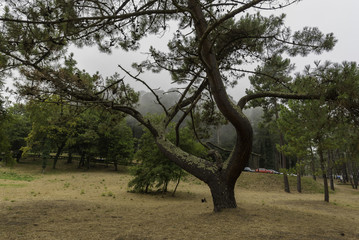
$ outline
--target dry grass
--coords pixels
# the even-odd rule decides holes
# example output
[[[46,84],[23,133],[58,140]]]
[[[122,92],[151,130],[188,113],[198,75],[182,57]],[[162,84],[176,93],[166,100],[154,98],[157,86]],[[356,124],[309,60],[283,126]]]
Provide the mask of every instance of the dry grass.
[[[24,180],[0,179],[0,235],[0,239],[112,239],[120,240],[127,239],[322,239],[359,239],[359,193],[348,186],[339,186],[335,194],[331,194],[331,203],[323,203],[323,194],[313,192],[312,186],[306,188],[303,194],[294,193],[286,194],[281,190],[281,180],[278,176],[252,173],[245,173],[241,176],[236,190],[238,205],[237,209],[213,214],[210,193],[205,184],[191,178],[180,184],[176,197],[168,195],[144,195],[128,193],[127,184],[130,177],[123,171],[118,173],[108,169],[84,171],[71,168],[66,170],[47,171],[44,175],[39,174],[40,167],[27,164],[19,164],[15,170],[0,168],[0,178],[2,173],[13,171],[19,176],[30,175],[36,178]],[[206,204],[201,202],[201,198],[207,198]]]

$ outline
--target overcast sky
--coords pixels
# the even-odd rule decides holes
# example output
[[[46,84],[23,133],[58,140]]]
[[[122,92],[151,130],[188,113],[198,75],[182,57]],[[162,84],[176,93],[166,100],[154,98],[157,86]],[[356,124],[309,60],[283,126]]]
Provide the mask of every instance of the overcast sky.
[[[359,62],[359,0],[304,0],[281,11],[287,13],[286,25],[290,26],[293,31],[302,29],[305,26],[317,27],[324,33],[328,33],[333,32],[338,41],[333,51],[319,55],[311,55],[304,58],[297,58],[293,60],[297,66],[296,71],[301,71],[305,65],[312,64],[316,60],[329,60],[333,62],[341,62],[345,60]],[[143,54],[151,44],[160,49],[166,48],[166,41],[157,37],[151,37],[145,44],[145,48],[135,53],[125,53],[119,50],[114,51],[112,55],[107,55],[98,51],[96,47],[77,50],[71,49],[75,54],[75,58],[78,62],[78,67],[92,73],[99,71],[102,75],[107,76],[111,75],[115,72],[121,72],[117,65],[120,64],[130,69],[131,63],[144,58]],[[171,80],[166,73],[158,75],[146,76],[144,78],[151,87],[166,90],[175,86],[170,84]],[[243,79],[236,88],[228,91],[230,95],[237,99],[244,95],[245,89],[249,87],[248,80]],[[138,90],[146,90],[146,88],[138,83],[136,83],[127,76],[125,80]],[[265,14],[279,14],[282,12],[276,11],[269,11]]]
[[[317,27],[324,33],[328,33],[333,32],[338,41],[333,51],[319,55],[311,55],[304,58],[298,57],[293,60],[297,66],[296,71],[301,71],[305,65],[312,64],[316,60],[329,60],[333,62],[352,61],[359,62],[359,0],[304,0],[281,11],[287,14],[286,24],[291,27],[293,31],[302,29],[305,26]],[[128,68],[132,62],[144,57],[140,54],[145,52],[147,48],[143,49],[136,53],[124,53],[121,51],[116,51],[111,55],[107,55],[99,53],[96,48],[86,48],[79,51],[75,50],[75,57],[78,61],[80,69],[85,69],[90,72],[98,71],[104,75],[110,75],[119,70],[117,66],[119,63]],[[146,76],[144,77],[151,87],[167,90],[175,85],[170,84],[171,81],[166,73],[160,75]],[[248,80],[243,79],[236,88],[229,90],[230,95],[237,99],[244,94],[245,89],[249,87]],[[155,37],[153,37],[146,41],[146,45],[153,45],[159,48],[166,48],[166,40]],[[138,90],[145,90],[145,87],[135,83],[128,76],[125,80]],[[269,11],[265,14],[279,14],[279,11]]]

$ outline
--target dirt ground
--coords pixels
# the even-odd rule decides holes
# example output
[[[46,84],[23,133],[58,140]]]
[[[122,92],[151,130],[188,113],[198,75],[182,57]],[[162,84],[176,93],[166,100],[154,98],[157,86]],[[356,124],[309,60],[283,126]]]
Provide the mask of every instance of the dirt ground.
[[[292,193],[288,194],[278,190],[248,189],[238,186],[236,190],[238,209],[214,213],[209,191],[205,184],[191,178],[179,185],[176,196],[148,195],[129,193],[126,185],[130,177],[125,171],[115,172],[109,169],[83,171],[74,169],[70,171],[50,170],[44,174],[38,174],[39,170],[19,164],[14,170],[0,168],[0,173],[12,171],[17,173],[34,175],[35,179],[31,181],[0,179],[0,239],[44,239],[48,240],[57,239],[99,239],[130,240],[145,239],[284,239],[322,239],[329,240],[359,239],[359,190],[353,190],[348,186],[337,186],[336,192],[330,196],[331,203],[324,203],[322,194],[306,194]],[[250,179],[250,174],[260,173],[243,173],[239,180],[239,184]],[[206,198],[207,202],[202,203],[202,198]]]

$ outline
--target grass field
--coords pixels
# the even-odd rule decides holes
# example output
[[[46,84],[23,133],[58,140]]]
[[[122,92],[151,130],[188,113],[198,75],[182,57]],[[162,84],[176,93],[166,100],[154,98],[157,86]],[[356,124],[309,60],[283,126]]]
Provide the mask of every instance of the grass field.
[[[175,197],[168,195],[142,195],[128,192],[127,183],[130,177],[123,168],[116,172],[111,168],[93,168],[87,171],[76,169],[75,165],[60,165],[58,170],[48,170],[41,175],[41,166],[30,163],[21,163],[13,169],[0,167],[0,239],[87,239],[117,240],[132,239],[290,239],[321,239],[325,240],[348,239],[359,239],[359,192],[346,185],[337,185],[335,192],[330,194],[330,203],[324,203],[320,180],[316,183],[309,178],[304,178],[304,190],[302,194],[296,193],[295,178],[290,177],[292,193],[288,194],[282,190],[282,178],[278,175],[255,173],[243,173],[239,179],[236,189],[237,209],[214,213],[209,190],[206,185],[190,176],[180,184]],[[207,202],[202,203],[202,198],[206,198]]]

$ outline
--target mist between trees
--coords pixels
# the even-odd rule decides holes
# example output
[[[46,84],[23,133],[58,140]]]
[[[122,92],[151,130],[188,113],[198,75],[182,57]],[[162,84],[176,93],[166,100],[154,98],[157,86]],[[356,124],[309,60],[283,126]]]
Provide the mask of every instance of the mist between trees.
[[[116,163],[120,161],[131,162],[133,151],[127,149],[131,143],[125,136],[130,136],[130,130],[123,121],[125,115],[129,115],[145,128],[152,137],[161,154],[179,167],[207,184],[211,192],[215,211],[238,207],[234,192],[236,182],[246,165],[282,168],[285,191],[290,192],[287,175],[294,167],[298,177],[298,191],[300,191],[300,176],[304,173],[323,176],[325,190],[325,201],[329,201],[327,177],[339,174],[356,188],[358,180],[356,125],[358,121],[359,105],[358,98],[359,82],[358,64],[349,62],[338,63],[322,62],[307,67],[299,73],[293,74],[294,66],[287,57],[306,56],[311,53],[319,54],[333,49],[337,41],[332,33],[322,33],[318,28],[303,26],[302,30],[293,32],[284,24],[285,14],[264,16],[260,12],[282,9],[301,1],[291,0],[202,1],[198,0],[178,1],[96,1],[74,0],[35,1],[9,0],[2,4],[0,36],[0,63],[2,79],[9,77],[15,69],[20,75],[16,82],[17,92],[26,99],[32,125],[24,152],[34,151],[33,146],[40,146],[44,170],[52,150],[56,146],[55,161],[64,148],[79,141],[82,146],[72,150],[80,155],[80,165],[88,165],[95,157],[96,148],[101,144],[102,155]],[[131,52],[138,51],[140,40],[151,34],[158,35],[173,35],[167,44],[168,50],[164,51],[151,47],[144,58],[133,64],[131,70],[118,65],[119,72],[105,78],[100,73],[90,74],[78,68],[75,56],[67,51],[70,45],[79,47],[96,45],[103,53],[111,53],[115,47]],[[145,85],[155,98],[162,111],[162,116],[144,115],[137,107],[139,94],[126,83],[126,78],[130,78]],[[157,72],[166,71],[170,73],[171,81],[178,84],[172,91],[177,94],[169,106],[162,101],[167,97],[172,98],[170,94],[163,94],[149,87],[142,74],[147,71]],[[227,94],[227,88],[235,86],[247,74],[252,86],[237,103]],[[247,107],[262,107],[264,128],[256,128],[253,136],[253,124],[243,110]],[[229,123],[232,127],[233,140],[225,144],[221,138],[221,127]],[[7,161],[11,161],[9,141],[3,139],[2,144]],[[175,34],[168,32],[169,22],[176,25]],[[199,144],[195,149],[185,149],[188,142]],[[94,147],[94,139],[104,138]],[[5,120],[0,124],[11,124]]]

